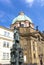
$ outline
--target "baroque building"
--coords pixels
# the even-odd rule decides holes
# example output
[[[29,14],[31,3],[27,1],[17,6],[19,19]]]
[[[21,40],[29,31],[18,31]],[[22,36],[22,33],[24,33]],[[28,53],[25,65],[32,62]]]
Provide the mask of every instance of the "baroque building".
[[[20,43],[22,48],[23,48],[24,62],[26,64],[32,64],[43,65],[44,63],[44,31],[43,33],[38,30],[38,28],[37,26],[35,30],[34,25],[31,19],[28,17],[22,12],[20,12],[18,16],[15,18],[14,18],[12,23],[9,30],[9,28],[7,28],[0,26],[0,65],[6,65],[10,64],[10,50],[14,42],[13,36],[14,38],[13,33],[14,33],[13,30],[14,32],[14,27],[15,27],[19,28],[20,38]]]
[[[18,16],[15,18],[14,19],[12,23],[10,28],[13,30],[14,30],[14,26],[15,27],[19,28],[20,38],[20,42],[21,46],[23,49],[24,59],[24,63],[27,64],[32,64],[43,65],[44,63],[44,33],[42,33],[38,30],[38,26],[35,30],[34,25],[31,19],[28,17],[22,12],[20,12]]]
[[[13,44],[13,31],[10,29],[0,26],[0,65],[9,65],[10,63],[10,50]]]

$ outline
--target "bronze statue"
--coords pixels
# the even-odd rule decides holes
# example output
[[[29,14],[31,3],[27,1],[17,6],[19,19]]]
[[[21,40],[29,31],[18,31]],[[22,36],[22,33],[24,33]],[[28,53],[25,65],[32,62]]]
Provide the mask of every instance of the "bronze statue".
[[[19,42],[20,40],[19,30],[16,28],[14,28],[14,39],[15,41],[12,47],[11,52],[11,65],[23,65],[23,49],[21,47]]]

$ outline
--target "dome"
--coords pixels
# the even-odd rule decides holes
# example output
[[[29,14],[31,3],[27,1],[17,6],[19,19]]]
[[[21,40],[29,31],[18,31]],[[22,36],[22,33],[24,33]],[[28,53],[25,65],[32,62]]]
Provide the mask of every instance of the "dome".
[[[18,20],[19,22],[27,20],[32,23],[31,19],[28,17],[22,12],[20,12],[18,16],[15,18],[13,20],[12,24],[16,23]]]

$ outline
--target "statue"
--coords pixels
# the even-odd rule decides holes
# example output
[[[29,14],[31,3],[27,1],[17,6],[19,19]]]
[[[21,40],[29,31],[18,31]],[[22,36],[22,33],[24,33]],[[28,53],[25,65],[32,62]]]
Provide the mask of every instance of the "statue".
[[[15,29],[14,32],[14,39],[17,41],[19,41],[20,37],[19,39],[19,33],[18,28],[13,28]]]
[[[16,28],[14,28],[14,38],[15,42],[12,47],[11,52],[11,65],[23,65],[23,49],[21,47],[19,42],[20,40],[19,30]]]
[[[36,30],[38,31],[38,26],[36,26]]]

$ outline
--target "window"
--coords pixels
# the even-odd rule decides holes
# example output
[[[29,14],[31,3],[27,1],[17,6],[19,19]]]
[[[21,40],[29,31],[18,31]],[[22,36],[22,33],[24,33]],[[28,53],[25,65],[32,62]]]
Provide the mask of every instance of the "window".
[[[26,62],[26,55],[24,55],[24,62]]]
[[[9,42],[4,41],[3,46],[4,47],[9,48]]]
[[[9,38],[10,33],[6,31],[4,31],[4,36],[8,36]]]
[[[7,34],[8,38],[10,34],[8,31]]]
[[[25,27],[29,27],[29,22],[27,20],[24,25]]]
[[[38,34],[38,39],[40,42],[40,36]]]
[[[4,40],[3,47],[6,47],[6,42]]]
[[[5,61],[6,57],[6,53],[3,53],[3,58]]]
[[[7,47],[9,47],[9,42],[7,42]]]
[[[34,60],[36,57],[35,52],[34,54]]]
[[[10,59],[9,58],[9,53],[5,53],[4,51],[3,55],[3,59],[6,60]]]
[[[4,36],[6,36],[7,32],[5,30],[4,32]]]
[[[7,55],[7,59],[9,59],[9,53],[5,54]]]
[[[24,27],[24,24],[20,24],[21,27]]]
[[[33,50],[35,50],[35,45],[33,43]]]
[[[35,42],[33,42],[33,50],[35,50]]]

